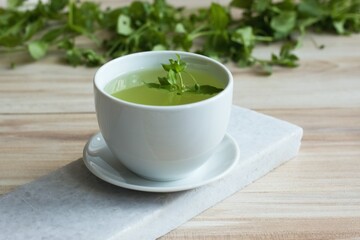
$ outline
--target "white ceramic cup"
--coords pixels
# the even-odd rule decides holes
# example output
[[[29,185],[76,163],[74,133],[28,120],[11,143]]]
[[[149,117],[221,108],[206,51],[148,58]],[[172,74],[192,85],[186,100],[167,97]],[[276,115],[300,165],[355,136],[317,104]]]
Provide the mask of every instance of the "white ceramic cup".
[[[132,54],[117,58],[103,65],[96,73],[94,79],[94,85],[95,105],[99,127],[106,143],[111,151],[128,169],[141,176],[152,180],[163,181],[170,181],[184,178],[203,165],[223,139],[228,125],[232,103],[233,79],[229,70],[222,64],[210,58],[196,54],[178,51],[151,51]],[[118,99],[104,91],[105,86],[120,75],[133,71],[150,68],[161,68],[161,63],[168,63],[169,58],[176,59],[176,54],[180,55],[181,59],[188,63],[188,69],[193,69],[204,71],[225,83],[225,89],[209,99],[189,104],[172,106],[152,106],[133,103]]]

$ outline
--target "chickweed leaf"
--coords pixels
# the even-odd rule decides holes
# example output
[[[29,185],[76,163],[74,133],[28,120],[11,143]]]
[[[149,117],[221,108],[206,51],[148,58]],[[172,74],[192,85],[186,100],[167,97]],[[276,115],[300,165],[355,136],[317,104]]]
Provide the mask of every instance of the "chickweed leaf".
[[[272,19],[270,24],[271,28],[277,32],[282,35],[288,35],[293,29],[296,25],[296,12],[292,11],[284,11]]]
[[[215,94],[221,92],[223,89],[222,88],[218,88],[210,85],[201,85],[197,87],[195,87],[195,91],[196,93],[207,94],[212,94],[210,95]]]
[[[299,3],[298,8],[299,13],[310,17],[320,17],[326,14],[326,12],[325,5],[320,2],[321,1],[315,0],[303,0]]]
[[[168,78],[164,77],[158,77],[158,80],[160,84],[160,86],[171,85],[170,80],[169,82]]]
[[[28,45],[28,50],[30,54],[32,57],[33,58],[37,60],[45,56],[48,48],[48,44],[46,42],[42,41],[33,41],[35,42],[30,42]]]
[[[239,8],[246,9],[250,10],[253,3],[253,0],[232,0],[230,4],[230,6],[236,7]]]
[[[232,36],[232,40],[241,44],[247,47],[253,46],[255,43],[255,37],[253,34],[252,28],[250,27],[244,27],[236,30]]]
[[[212,27],[218,30],[221,30],[226,29],[230,20],[228,14],[224,8],[219,4],[213,2],[210,7],[210,23]]]
[[[127,16],[123,14],[122,14],[118,17],[117,28],[117,33],[119,33],[121,35],[127,36],[131,34],[133,31],[133,29],[131,27],[131,19]]]
[[[178,33],[186,33],[187,32],[183,24],[181,23],[177,23],[175,28],[175,32]]]
[[[342,19],[338,21],[334,21],[333,24],[333,25],[336,30],[338,34],[344,34],[345,32],[344,23],[345,25],[345,21],[346,20]]]

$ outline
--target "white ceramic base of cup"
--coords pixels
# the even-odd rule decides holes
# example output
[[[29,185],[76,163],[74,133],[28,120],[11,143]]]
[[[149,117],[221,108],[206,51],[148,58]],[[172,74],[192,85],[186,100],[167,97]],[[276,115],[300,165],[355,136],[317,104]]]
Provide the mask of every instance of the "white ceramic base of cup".
[[[228,174],[235,167],[239,160],[240,152],[239,148],[235,140],[227,133],[224,138],[207,162],[188,176],[189,177],[174,181],[153,181],[140,177],[129,170],[117,159],[116,159],[107,146],[100,132],[90,138],[84,149],[83,156],[84,163],[92,173],[101,179],[114,185],[134,190],[152,192],[171,192],[187,190],[201,186],[217,180]]]

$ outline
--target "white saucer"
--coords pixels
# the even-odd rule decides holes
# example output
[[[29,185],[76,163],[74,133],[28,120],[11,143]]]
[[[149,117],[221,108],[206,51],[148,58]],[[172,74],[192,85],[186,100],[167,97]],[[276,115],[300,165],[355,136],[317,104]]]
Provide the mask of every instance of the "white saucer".
[[[84,149],[83,156],[84,163],[91,172],[102,180],[121,187],[135,190],[151,192],[172,192],[186,190],[198,187],[207,184],[223,177],[231,171],[236,165],[239,159],[240,151],[236,142],[230,135],[226,134],[224,138],[215,151],[215,152],[205,164],[185,178],[180,180],[163,182],[145,179],[135,174],[122,165],[119,160],[116,159],[108,148],[100,132],[90,138]]]

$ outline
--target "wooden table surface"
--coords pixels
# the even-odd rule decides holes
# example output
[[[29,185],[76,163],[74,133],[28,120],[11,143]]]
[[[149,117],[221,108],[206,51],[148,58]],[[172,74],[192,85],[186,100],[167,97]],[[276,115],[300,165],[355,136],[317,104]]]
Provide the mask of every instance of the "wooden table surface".
[[[300,67],[293,69],[276,69],[273,75],[269,77],[257,76],[251,69],[239,69],[229,65],[235,79],[234,103],[296,124],[304,128],[304,135],[300,152],[298,156],[236,194],[213,207],[161,238],[165,240],[179,239],[360,239],[360,34],[347,37],[312,35],[317,42],[325,45],[325,49],[319,51],[307,37],[304,46],[297,51],[300,58]],[[2,54],[0,58],[0,195],[82,157],[82,150],[89,137],[98,131],[93,101],[92,80],[96,68],[71,67],[62,65],[56,57],[48,57],[38,62],[32,62],[22,54]],[[276,47],[263,47],[255,52],[260,56],[267,56],[272,51],[276,51]],[[14,70],[8,69],[8,64],[12,59],[21,62]],[[186,1],[186,5],[192,6],[190,1]]]

